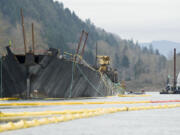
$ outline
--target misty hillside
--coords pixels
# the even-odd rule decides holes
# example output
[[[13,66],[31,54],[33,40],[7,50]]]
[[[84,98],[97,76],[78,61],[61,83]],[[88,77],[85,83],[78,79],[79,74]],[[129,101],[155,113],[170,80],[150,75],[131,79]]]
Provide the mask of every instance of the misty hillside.
[[[145,47],[141,48],[138,43],[136,43],[132,40],[128,40],[122,39],[116,35],[105,31],[103,28],[97,28],[88,18],[85,22],[80,19],[76,13],[67,8],[64,8],[63,3],[54,2],[53,0],[0,0],[0,33],[1,37],[0,39],[1,49],[0,51],[1,55],[5,53],[3,47],[7,45],[9,40],[12,40],[13,45],[11,47],[19,53],[23,53],[23,43],[21,25],[20,8],[23,8],[24,12],[27,41],[28,46],[31,46],[31,23],[33,22],[35,25],[35,39],[36,49],[44,49],[50,47],[59,48],[61,52],[67,51],[73,53],[74,53],[76,47],[83,29],[89,33],[87,44],[85,51],[84,57],[86,61],[93,65],[95,61],[95,48],[96,42],[98,45],[98,53],[101,55],[107,55],[111,57],[111,66],[118,69],[119,75],[119,79],[127,81],[129,89],[132,85],[137,87],[133,89],[142,88],[153,85],[158,87],[162,87],[166,77],[165,67],[167,59],[152,48]]]
[[[158,49],[160,54],[162,54],[167,57],[169,57],[169,55],[172,55],[173,49],[176,48],[178,54],[179,52],[180,54],[180,43],[170,41],[163,40],[159,41],[153,41],[150,43],[140,43],[141,46],[145,46],[149,48],[149,47],[151,44],[154,49]]]

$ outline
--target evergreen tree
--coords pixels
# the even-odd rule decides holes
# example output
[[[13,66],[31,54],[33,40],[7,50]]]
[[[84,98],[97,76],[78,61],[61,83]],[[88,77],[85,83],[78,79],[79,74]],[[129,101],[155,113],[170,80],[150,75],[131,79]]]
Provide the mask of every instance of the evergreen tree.
[[[127,56],[125,54],[122,59],[121,65],[123,66],[121,67],[128,68],[129,68],[129,60]]]

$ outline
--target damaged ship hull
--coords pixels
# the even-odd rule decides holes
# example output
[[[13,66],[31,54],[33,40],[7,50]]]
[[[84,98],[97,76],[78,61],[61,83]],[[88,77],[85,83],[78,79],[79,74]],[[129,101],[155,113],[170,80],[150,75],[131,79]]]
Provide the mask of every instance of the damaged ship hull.
[[[2,96],[7,97],[19,96],[17,97],[31,96],[32,92],[38,95],[42,95],[44,97],[58,98],[79,97],[88,97],[103,96],[112,95],[112,90],[107,87],[101,78],[101,74],[97,71],[90,68],[82,64],[75,63],[71,61],[66,59],[62,59],[58,58],[57,54],[49,55],[34,55],[34,64],[27,64],[27,57],[13,54],[9,47],[7,47],[7,55],[3,57],[2,62],[2,89],[3,87]]]

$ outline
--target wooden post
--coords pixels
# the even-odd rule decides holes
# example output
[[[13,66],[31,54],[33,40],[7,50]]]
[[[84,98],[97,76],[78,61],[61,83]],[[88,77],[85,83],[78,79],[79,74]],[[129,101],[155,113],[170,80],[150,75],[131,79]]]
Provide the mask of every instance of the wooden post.
[[[34,24],[32,22],[32,49],[34,55],[35,53],[35,49],[34,36]]]
[[[22,23],[22,30],[23,34],[24,46],[25,56],[27,52],[26,42],[26,38],[24,24],[24,20],[23,11],[21,7],[21,15],[22,21],[21,19]]]
[[[95,67],[97,67],[97,57],[98,53],[97,55],[98,51],[98,45],[96,41],[96,54],[95,58],[96,56],[95,61]]]
[[[174,90],[176,90],[176,48],[174,48],[174,85],[173,83],[174,87]]]

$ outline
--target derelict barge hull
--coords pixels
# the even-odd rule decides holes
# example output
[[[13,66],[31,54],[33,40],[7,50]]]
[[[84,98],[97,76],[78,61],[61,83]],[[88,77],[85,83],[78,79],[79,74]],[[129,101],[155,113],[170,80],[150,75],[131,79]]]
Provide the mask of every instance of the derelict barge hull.
[[[7,49],[7,55],[3,58],[2,69],[2,85],[3,91],[2,93],[3,97],[23,97],[27,96],[27,91],[29,91],[29,97],[34,91],[36,92],[44,97],[58,98],[79,97],[90,97],[103,96],[112,95],[112,91],[107,88],[102,80],[99,72],[93,70],[82,64],[75,64],[74,69],[72,69],[73,63],[72,61],[64,59],[59,59],[57,56],[57,50],[55,49],[51,50],[53,55],[35,55],[33,61],[25,55],[15,55],[8,46]],[[29,83],[27,82],[29,77]]]

